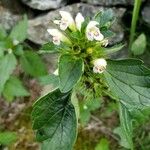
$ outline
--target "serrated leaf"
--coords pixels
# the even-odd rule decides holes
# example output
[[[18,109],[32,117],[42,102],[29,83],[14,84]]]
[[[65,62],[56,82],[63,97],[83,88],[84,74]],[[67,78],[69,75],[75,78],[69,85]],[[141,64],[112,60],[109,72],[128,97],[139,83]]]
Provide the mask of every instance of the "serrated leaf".
[[[43,76],[47,74],[46,66],[45,65],[39,56],[34,52],[30,51],[26,51],[25,50],[24,55],[21,56],[20,61],[22,67],[25,72],[30,75],[36,77]]]
[[[6,82],[9,78],[16,66],[17,62],[15,56],[12,54],[8,54],[6,55],[0,59],[0,95],[3,90],[4,88],[4,86]]]
[[[106,29],[101,29],[101,32],[104,36],[106,38],[114,37],[115,35],[115,33],[110,30]]]
[[[142,33],[142,35],[141,33],[133,43],[131,49],[132,53],[135,55],[139,55],[143,54],[146,48],[146,38],[145,34]]]
[[[14,132],[10,132],[6,131],[8,132],[4,131],[6,132],[0,132],[0,146],[2,144],[3,145],[7,145],[11,144],[16,141],[17,137],[16,133]]]
[[[131,148],[129,149],[133,150],[133,140],[132,142],[133,135],[133,131],[132,120],[132,116],[131,118],[130,113],[126,107],[122,104],[118,105],[120,106],[119,110],[120,109],[119,113],[120,119],[121,129],[124,136],[128,145],[125,146],[130,146],[127,148]]]
[[[59,76],[60,82],[59,87],[61,91],[62,92],[64,93],[70,91],[78,81],[80,78],[83,72],[83,63],[82,59],[74,58],[73,56],[69,55],[62,55],[59,60]]]
[[[37,140],[45,142],[42,145],[42,150],[50,150],[48,149],[55,150],[59,149],[64,150],[71,150],[73,146],[74,142],[76,138],[76,132],[77,122],[74,108],[70,101],[71,97],[71,93],[61,93],[59,89],[56,89],[56,90],[46,95],[38,100],[34,105],[32,114],[33,124],[33,129],[38,131],[37,132]]]
[[[14,97],[28,96],[30,95],[29,93],[25,88],[19,79],[13,76],[6,82],[6,83],[4,87],[3,94],[3,96],[7,99],[5,100],[12,101]]]
[[[143,109],[146,107],[150,106],[150,70],[144,66],[142,62],[140,60],[132,59],[127,59],[123,60],[117,60],[119,61],[108,60],[108,63],[106,71],[104,74],[109,87],[112,92],[120,101],[123,104],[129,109]]]
[[[112,21],[113,21],[114,17],[114,14],[112,9],[108,9],[108,10],[101,12],[98,13],[95,17],[96,21],[100,22],[99,23],[100,28],[106,26],[108,25],[106,24]]]
[[[98,144],[96,145],[95,150],[109,150],[109,142],[106,138],[102,138]]]
[[[12,40],[16,40],[20,42],[24,41],[27,37],[27,33],[28,23],[27,17],[28,16],[24,15],[23,20],[19,21],[17,25],[15,26],[14,27],[11,32],[9,36]]]

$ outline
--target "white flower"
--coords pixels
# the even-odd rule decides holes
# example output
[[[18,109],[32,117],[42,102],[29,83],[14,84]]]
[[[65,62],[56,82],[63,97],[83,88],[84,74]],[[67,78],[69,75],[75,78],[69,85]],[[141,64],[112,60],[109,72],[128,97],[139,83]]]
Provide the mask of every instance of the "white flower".
[[[60,29],[64,31],[65,30],[69,27],[72,31],[73,30],[75,29],[75,23],[73,18],[70,13],[69,13],[65,11],[59,11],[59,12],[61,16],[61,20],[54,20],[55,25],[56,24],[59,24],[60,25]]]
[[[95,26],[99,24],[98,22],[94,21],[90,21],[88,25],[87,26],[86,31],[86,35],[88,39],[88,40],[93,41],[94,40],[101,41],[105,38],[104,37],[100,32],[99,28]]]
[[[95,73],[103,73],[106,68],[107,64],[106,60],[104,58],[101,58],[94,60],[94,64],[93,71]]]
[[[78,13],[75,19],[77,29],[80,31],[81,29],[82,24],[84,21],[85,20],[81,13]]]
[[[62,34],[58,29],[49,29],[47,30],[49,34],[53,37],[53,43],[56,45],[60,45],[61,41],[65,42],[70,43],[69,39]]]

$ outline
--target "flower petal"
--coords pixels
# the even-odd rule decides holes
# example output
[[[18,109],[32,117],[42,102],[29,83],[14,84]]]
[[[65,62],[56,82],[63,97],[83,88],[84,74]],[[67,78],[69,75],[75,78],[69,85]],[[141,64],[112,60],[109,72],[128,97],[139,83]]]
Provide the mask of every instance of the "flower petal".
[[[59,11],[60,14],[63,20],[67,20],[69,24],[72,23],[74,23],[73,17],[72,16],[69,12],[63,11]]]
[[[88,30],[93,27],[94,27],[99,24],[97,21],[90,21],[88,24],[86,29]]]
[[[75,19],[77,29],[80,31],[81,30],[81,26],[85,19],[84,18],[81,13],[78,13]]]
[[[99,32],[98,36],[94,36],[94,39],[98,41],[102,41],[104,38],[104,36]]]
[[[61,38],[62,38],[62,33],[57,29],[47,29],[47,30],[50,35],[55,36]]]

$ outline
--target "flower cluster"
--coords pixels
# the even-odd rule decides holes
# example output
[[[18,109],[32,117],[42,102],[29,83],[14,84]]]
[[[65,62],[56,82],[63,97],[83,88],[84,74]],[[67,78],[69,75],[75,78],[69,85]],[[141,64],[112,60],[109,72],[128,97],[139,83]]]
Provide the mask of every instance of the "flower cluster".
[[[54,20],[54,24],[58,25],[59,27],[59,29],[49,29],[47,30],[48,32],[52,37],[53,43],[58,46],[63,42],[71,44],[71,42],[69,38],[63,34],[65,31],[69,29],[69,31],[73,32],[77,32],[75,31],[81,32],[82,26],[83,22],[84,24],[85,19],[82,15],[81,13],[78,13],[75,18],[75,21],[73,18],[70,13],[69,13],[65,11],[59,11],[61,18],[60,20]],[[87,40],[91,42],[93,41],[100,42],[102,46],[106,47],[108,44],[108,40],[104,38],[103,34],[101,33],[99,28],[97,27],[99,24],[98,22],[93,20],[94,21],[89,21],[85,29],[85,36]],[[93,72],[96,73],[102,73],[106,68],[107,63],[105,59],[101,58],[99,58],[93,61],[94,63]]]

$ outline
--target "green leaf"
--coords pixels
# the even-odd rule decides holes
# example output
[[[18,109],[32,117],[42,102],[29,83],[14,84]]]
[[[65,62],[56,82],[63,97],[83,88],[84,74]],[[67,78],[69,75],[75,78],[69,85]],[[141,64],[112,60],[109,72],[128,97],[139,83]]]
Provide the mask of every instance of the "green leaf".
[[[15,56],[12,54],[8,54],[6,55],[0,59],[0,95],[3,90],[4,86],[6,82],[9,78],[11,74],[12,74],[14,69],[15,69],[17,62]]]
[[[12,101],[14,97],[27,96],[31,95],[29,93],[22,84],[20,80],[17,78],[13,76],[6,82],[6,83],[4,87],[3,94],[5,98],[9,101]]]
[[[114,129],[114,133],[118,135],[119,135],[120,139],[119,144],[124,147],[128,149],[130,149],[130,146],[127,140],[126,135],[124,132],[125,131],[121,128],[123,127],[118,127]]]
[[[38,78],[39,81],[41,85],[45,85],[52,84],[55,88],[59,86],[59,77],[53,74],[51,74],[49,75],[43,76]]]
[[[21,61],[21,65],[24,71],[28,74],[35,77],[43,76],[47,74],[46,66],[45,65],[42,61],[40,57],[34,52],[30,51],[26,51],[25,51],[23,56],[22,54],[20,61]]]
[[[16,40],[20,42],[24,41],[27,37],[27,33],[28,23],[27,17],[25,14],[22,21],[19,21],[19,22],[12,30],[9,36],[11,39]]]
[[[97,145],[95,149],[96,150],[109,150],[109,142],[106,138],[102,138],[98,144]]]
[[[132,53],[135,55],[139,55],[143,54],[146,48],[146,38],[145,33],[144,35],[143,33],[139,35],[137,39],[133,42],[131,49]]]
[[[124,60],[120,60],[116,61],[110,60],[107,61],[108,63],[106,71],[104,74],[109,87],[113,94],[118,98],[121,103],[125,105],[128,109],[143,109],[150,106],[150,70],[144,66],[142,62],[140,60],[132,59],[126,59]]]
[[[0,40],[2,40],[6,38],[7,36],[7,34],[5,30],[1,25],[0,27]]]
[[[6,131],[8,132],[0,132],[0,146],[1,144],[4,145],[9,145],[16,141],[17,137],[16,133],[14,132],[10,132]]]
[[[106,29],[101,29],[101,32],[104,36],[106,38],[114,37],[115,35],[115,33],[110,30]]]
[[[98,13],[95,17],[95,18],[99,23],[100,28],[106,26],[107,26],[108,23],[113,21],[114,17],[114,14],[112,9],[108,9],[108,10],[101,12]]]
[[[32,115],[33,123],[33,129],[38,131],[37,132],[37,140],[40,141],[45,141],[42,145],[42,150],[50,150],[48,149],[54,150],[58,150],[56,149],[63,150],[72,150],[76,137],[77,127],[77,122],[74,108],[70,101],[71,97],[71,93],[61,93],[59,89],[58,89],[41,98],[34,104],[33,109]]]
[[[104,48],[104,50],[106,53],[107,54],[112,54],[121,50],[125,45],[122,44],[118,44],[114,46],[109,48]]]
[[[80,117],[80,122],[83,126],[87,124],[89,121],[91,116],[91,112],[96,110],[97,109],[101,106],[101,99],[99,98],[95,99],[91,99],[83,101],[80,102],[79,100],[80,110],[80,115],[79,119]]]
[[[55,46],[53,42],[49,42],[45,44],[41,47],[40,52],[41,53],[57,53],[58,51],[58,47],[56,44]]]
[[[130,115],[130,113],[126,107],[122,104],[120,104],[120,109],[119,113],[120,117],[121,128],[122,132],[125,137],[126,141],[128,144],[127,146],[130,146],[127,148],[131,148],[129,149],[133,150],[133,143],[132,139],[133,135],[132,118]]]
[[[69,55],[63,55],[60,57],[59,64],[59,73],[60,83],[59,87],[62,93],[63,91],[63,93],[67,92],[72,89],[75,84],[77,83],[81,76],[83,72],[83,63],[82,59],[74,58],[73,56]]]

